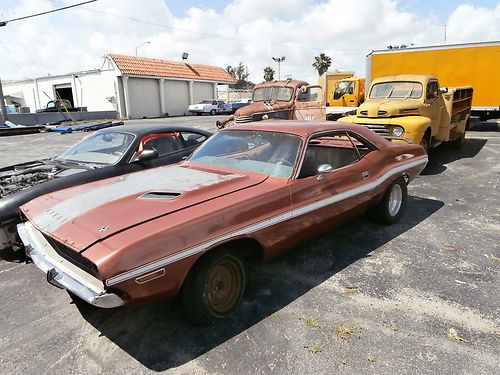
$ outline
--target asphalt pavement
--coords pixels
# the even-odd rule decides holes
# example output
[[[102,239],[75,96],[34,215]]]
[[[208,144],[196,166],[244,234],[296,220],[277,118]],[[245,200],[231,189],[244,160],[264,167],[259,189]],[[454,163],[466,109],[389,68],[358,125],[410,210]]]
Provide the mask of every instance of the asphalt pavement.
[[[461,151],[443,145],[433,151],[428,165],[421,176],[410,185],[407,209],[400,222],[392,226],[376,225],[363,216],[342,225],[270,262],[252,266],[250,286],[243,303],[234,317],[209,328],[192,327],[188,324],[177,301],[104,310],[73,303],[67,293],[48,284],[43,274],[33,265],[22,262],[11,251],[0,252],[0,373],[7,374],[51,373],[58,374],[134,373],[201,374],[451,374],[500,374],[500,208],[500,130],[498,122],[474,124]],[[83,132],[65,135],[47,133],[0,138],[0,165],[53,156],[83,137]],[[204,116],[140,121],[163,121],[213,130],[216,117]]]

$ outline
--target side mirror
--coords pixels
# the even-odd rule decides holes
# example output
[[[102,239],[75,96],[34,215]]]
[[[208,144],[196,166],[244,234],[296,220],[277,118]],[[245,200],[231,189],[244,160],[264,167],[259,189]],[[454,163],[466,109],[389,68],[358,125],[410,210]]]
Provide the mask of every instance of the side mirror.
[[[448,93],[448,87],[441,87],[440,86],[439,91],[441,94]]]
[[[136,161],[141,162],[143,162],[155,159],[159,157],[159,153],[158,152],[155,148],[151,147],[147,148],[145,148],[142,152],[136,159]]]
[[[332,172],[333,168],[330,164],[321,164],[317,169],[318,174],[317,176],[317,180],[320,181],[324,179],[325,178],[325,174],[328,173]]]

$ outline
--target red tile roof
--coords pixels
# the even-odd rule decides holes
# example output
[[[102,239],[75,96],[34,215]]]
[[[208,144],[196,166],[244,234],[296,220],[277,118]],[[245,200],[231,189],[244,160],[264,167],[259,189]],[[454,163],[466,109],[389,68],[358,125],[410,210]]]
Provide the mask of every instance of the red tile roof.
[[[154,77],[177,78],[212,81],[231,84],[237,81],[222,68],[213,66],[194,64],[157,59],[123,55],[111,54],[110,56],[113,60],[123,75],[151,76]]]

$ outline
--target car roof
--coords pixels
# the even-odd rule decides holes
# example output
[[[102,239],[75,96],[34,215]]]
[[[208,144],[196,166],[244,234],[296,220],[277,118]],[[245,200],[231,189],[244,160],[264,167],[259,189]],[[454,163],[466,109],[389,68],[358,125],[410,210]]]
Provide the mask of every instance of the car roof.
[[[269,131],[282,132],[297,135],[305,138],[313,134],[326,131],[345,130],[349,130],[357,133],[371,140],[373,137],[374,133],[366,127],[354,124],[331,121],[314,121],[292,120],[264,120],[266,121],[251,122],[242,124],[232,125],[231,127],[224,129],[229,131],[234,130],[246,130]],[[379,138],[383,140],[382,136],[377,138]]]
[[[98,132],[110,132],[108,131],[126,132],[134,134],[140,137],[150,134],[158,133],[181,132],[194,132],[204,134],[208,136],[212,134],[212,133],[204,130],[192,127],[180,126],[170,124],[160,123],[149,123],[139,123],[127,124],[114,127],[111,127],[99,130]]]

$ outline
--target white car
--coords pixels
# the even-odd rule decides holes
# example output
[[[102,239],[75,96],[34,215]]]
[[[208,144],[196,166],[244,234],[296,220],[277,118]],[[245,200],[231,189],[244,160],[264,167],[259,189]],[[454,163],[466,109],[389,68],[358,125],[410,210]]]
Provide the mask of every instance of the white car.
[[[193,114],[199,115],[203,114],[207,114],[214,115],[218,113],[224,113],[228,111],[223,100],[203,100],[197,104],[190,105],[188,108],[188,111]]]

